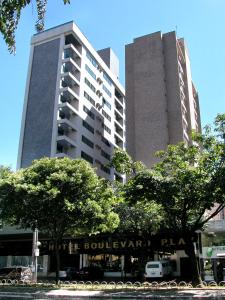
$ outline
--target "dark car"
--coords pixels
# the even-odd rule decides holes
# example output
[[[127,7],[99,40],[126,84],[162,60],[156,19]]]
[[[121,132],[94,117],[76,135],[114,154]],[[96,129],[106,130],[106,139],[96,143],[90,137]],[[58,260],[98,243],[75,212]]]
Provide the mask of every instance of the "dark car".
[[[67,276],[66,278],[69,280],[71,280],[75,278],[76,276],[76,274],[79,270],[77,268],[73,267],[65,267],[65,269]]]
[[[78,271],[76,271],[74,279],[84,280],[91,280],[102,279],[104,275],[104,272],[102,268],[98,266],[90,266],[88,267],[84,267]]]
[[[16,280],[31,281],[32,279],[32,272],[30,268],[28,267],[18,266],[12,267],[5,267],[0,269],[0,279],[7,279]]]

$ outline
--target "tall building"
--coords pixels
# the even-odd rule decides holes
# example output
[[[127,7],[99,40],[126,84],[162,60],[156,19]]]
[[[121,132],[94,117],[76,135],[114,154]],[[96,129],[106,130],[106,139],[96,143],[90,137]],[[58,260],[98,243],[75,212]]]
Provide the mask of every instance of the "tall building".
[[[30,165],[33,160],[43,157],[61,157],[68,156],[72,158],[83,158],[97,168],[98,175],[111,180],[119,176],[113,169],[107,166],[110,160],[114,147],[125,148],[125,112],[124,89],[118,80],[119,70],[119,62],[112,50],[108,48],[96,52],[89,42],[73,22],[69,22],[32,36],[31,47],[23,114],[18,159],[18,168]]]
[[[188,51],[183,39],[177,39],[175,31],[164,34],[157,32],[145,36],[134,39],[134,42],[126,46],[126,120],[127,124],[126,128],[127,150],[135,160],[140,160],[150,167],[159,160],[154,155],[155,151],[165,150],[169,144],[175,144],[180,141],[184,141],[188,144],[192,143],[190,135],[192,128],[201,132],[199,105],[198,94],[192,81],[190,63]]]

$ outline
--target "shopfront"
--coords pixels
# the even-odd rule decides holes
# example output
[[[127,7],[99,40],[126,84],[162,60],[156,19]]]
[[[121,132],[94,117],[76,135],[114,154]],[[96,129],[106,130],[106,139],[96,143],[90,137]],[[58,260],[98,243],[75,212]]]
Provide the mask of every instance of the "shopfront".
[[[61,266],[61,270],[71,267],[78,269],[87,266],[100,266],[104,271],[104,277],[115,277],[123,279],[133,277],[141,279],[143,275],[146,262],[152,260],[158,260],[171,257],[174,263],[174,271],[178,277],[180,273],[180,260],[182,255],[177,253],[184,253],[184,249],[185,243],[183,237],[159,235],[146,238],[140,236],[128,235],[124,236],[113,234],[115,235],[101,235],[85,238],[76,239],[72,238],[65,238],[57,246],[60,254]],[[32,240],[32,234],[26,237],[22,236],[1,240],[0,248],[5,250],[1,252],[0,261],[9,266],[13,261],[13,264],[19,264],[27,266],[31,264]],[[54,242],[40,234],[39,239],[41,243],[40,248],[40,257],[38,258],[39,272],[39,276],[52,276],[55,271],[56,262],[55,255],[55,246]]]
[[[221,231],[217,232],[211,232],[213,231],[209,232],[206,232],[202,234],[202,248],[203,270],[203,276],[204,280],[208,281],[212,280],[219,281],[225,280],[225,232]]]

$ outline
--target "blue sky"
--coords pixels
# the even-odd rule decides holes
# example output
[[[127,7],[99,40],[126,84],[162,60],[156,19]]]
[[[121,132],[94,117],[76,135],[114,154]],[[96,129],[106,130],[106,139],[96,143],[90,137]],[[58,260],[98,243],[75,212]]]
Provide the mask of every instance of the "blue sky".
[[[166,32],[176,30],[178,37],[184,37],[188,46],[190,55],[193,80],[199,92],[202,125],[212,122],[217,113],[225,113],[225,0],[115,0],[111,1],[101,0],[72,0],[70,5],[64,6],[62,0],[48,0],[45,29],[73,20],[77,24],[96,50],[110,46],[120,59],[120,80],[124,86],[124,45],[130,43],[136,37],[157,31]],[[8,165],[15,169],[16,164],[23,104],[30,47],[30,38],[35,32],[34,26],[36,18],[36,9],[30,4],[22,13],[19,25],[16,34],[17,52],[15,56],[9,54],[1,36],[0,39],[0,64],[1,68],[0,77],[1,88],[0,101],[1,114],[0,123],[1,127],[0,136],[1,143],[0,152],[0,164]]]

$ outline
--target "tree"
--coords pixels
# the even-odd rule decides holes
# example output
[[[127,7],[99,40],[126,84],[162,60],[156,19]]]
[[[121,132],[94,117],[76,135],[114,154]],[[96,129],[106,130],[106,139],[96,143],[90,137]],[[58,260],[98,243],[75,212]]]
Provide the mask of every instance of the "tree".
[[[11,53],[15,53],[16,48],[15,45],[15,33],[21,15],[21,11],[27,6],[33,2],[30,0],[0,0],[0,32],[1,32],[10,52]],[[37,32],[44,31],[44,22],[45,14],[46,10],[47,0],[36,0],[37,14],[37,20],[35,26]],[[64,4],[70,3],[70,0],[63,0]]]
[[[162,222],[164,216],[164,212],[161,205],[158,204],[153,201],[148,202],[144,203],[138,201],[133,205],[125,201],[119,203],[115,210],[118,214],[120,219],[122,221],[116,231],[123,234],[130,233],[137,235],[141,233],[143,237],[147,237],[156,233],[159,229]]]
[[[11,173],[11,169],[8,167],[7,167],[0,165],[0,179],[4,179],[5,178]]]
[[[126,202],[134,207],[137,205],[144,208],[148,203],[156,203],[162,206],[164,211],[164,222],[161,223],[161,229],[181,235],[185,241],[185,250],[191,261],[193,272],[193,282],[197,284],[201,283],[199,272],[192,239],[196,231],[204,229],[204,225],[221,211],[225,208],[225,144],[223,140],[225,137],[225,114],[219,114],[215,120],[214,133],[211,127],[207,126],[204,134],[193,133],[194,144],[190,146],[180,143],[176,145],[169,145],[166,151],[161,151],[156,154],[162,159],[152,170],[141,169],[137,172],[132,172],[130,160],[125,154],[116,153],[113,159],[114,165],[118,162],[118,166],[126,166],[123,170],[133,175],[128,181],[123,189]]]
[[[44,158],[39,160],[34,161],[30,167],[23,169],[11,174],[4,179],[0,180],[1,217],[10,224],[19,226],[21,228],[33,228],[37,225],[40,231],[51,237],[55,244],[57,264],[56,276],[58,281],[58,276],[60,264],[59,258],[58,245],[65,234],[94,234],[107,231],[112,231],[118,226],[119,220],[118,215],[113,211],[113,207],[116,202],[113,192],[106,181],[98,178],[93,169],[86,161],[80,159],[72,160],[68,158],[59,159],[55,158]]]
[[[128,153],[124,150],[120,148],[115,148],[114,151],[110,164],[110,166],[114,167],[115,168],[117,172],[121,173],[126,174],[129,176],[131,176],[137,173],[142,170],[146,169],[146,167],[143,163],[139,161],[135,162]]]
[[[221,211],[225,206],[225,146],[222,140],[217,139],[208,128],[204,135],[194,134],[195,143],[190,146],[180,143],[176,145],[169,145],[166,151],[162,151],[157,154],[162,160],[151,170],[143,170],[129,180],[125,188],[125,196],[128,201],[133,204],[138,202],[144,205],[150,201],[155,201],[163,207],[166,217],[162,225],[164,229],[175,232],[183,237],[185,242],[185,250],[192,264],[193,276],[193,281],[195,285],[201,283],[193,242],[192,238],[197,230],[202,230],[205,224]],[[225,114],[216,118],[215,126],[215,132],[219,132],[219,136],[224,136],[224,132],[220,131],[225,129],[221,124],[225,119]]]

